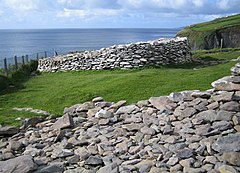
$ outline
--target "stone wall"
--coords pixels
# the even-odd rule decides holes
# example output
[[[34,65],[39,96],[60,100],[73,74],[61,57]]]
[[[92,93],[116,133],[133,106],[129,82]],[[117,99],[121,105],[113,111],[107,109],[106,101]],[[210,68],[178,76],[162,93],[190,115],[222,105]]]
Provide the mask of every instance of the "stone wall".
[[[0,173],[27,173],[31,172],[40,173],[50,172],[59,173],[75,173],[79,172],[94,173],[183,173],[236,173],[240,171],[240,64],[237,64],[232,70],[232,76],[227,76],[212,83],[213,89],[205,91],[186,91],[173,93],[168,96],[152,97],[147,100],[143,100],[131,105],[125,105],[126,101],[123,100],[115,103],[105,101],[100,97],[96,98],[91,101],[74,105],[65,109],[62,117],[58,118],[51,116],[46,118],[40,117],[34,117],[26,120],[23,126],[20,130],[15,127],[0,127],[0,134],[3,138],[0,141]]]
[[[146,42],[141,42],[132,44],[124,45],[115,45],[108,48],[103,48],[99,50],[95,51],[87,51],[76,53],[70,53],[66,55],[62,55],[52,58],[48,58],[39,60],[38,70],[43,71],[57,71],[61,70],[65,71],[72,70],[93,70],[112,69],[119,68],[124,69],[141,67],[146,66],[155,66],[169,64],[176,64],[183,63],[191,61],[191,52],[187,42],[187,38],[173,38],[171,39],[162,39]]]

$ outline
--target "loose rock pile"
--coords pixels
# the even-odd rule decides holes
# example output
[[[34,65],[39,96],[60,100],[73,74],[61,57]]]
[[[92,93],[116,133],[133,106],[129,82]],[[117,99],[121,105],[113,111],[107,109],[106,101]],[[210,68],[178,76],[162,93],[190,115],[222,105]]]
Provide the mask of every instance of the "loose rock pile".
[[[99,50],[95,51],[87,51],[76,53],[72,53],[65,55],[61,55],[54,58],[48,58],[39,60],[38,71],[51,71],[53,72],[61,70],[63,71],[76,70],[93,70],[112,69],[119,68],[123,69],[134,68],[142,67],[147,65],[150,66],[155,66],[169,64],[176,64],[183,63],[191,61],[191,52],[187,42],[187,38],[174,38],[172,39],[162,39],[146,42],[141,42],[133,44],[123,45],[115,45],[108,48],[103,48]]]
[[[202,92],[198,91],[186,91],[173,93],[168,96],[152,97],[148,100],[144,100],[131,105],[125,105],[127,101],[120,101],[116,103],[106,102],[100,97],[94,99],[90,102],[75,105],[64,109],[64,114],[61,118],[47,117],[44,121],[40,118],[34,117],[34,121],[28,121],[20,131],[14,127],[0,127],[0,135],[3,136],[0,143],[0,172],[29,173],[27,172],[44,173],[62,172],[67,173],[132,173],[143,173],[147,172],[154,173],[166,172],[205,173],[236,173],[240,171],[240,64],[237,64],[232,70],[232,76],[226,77],[212,83],[214,88],[210,90]],[[5,136],[16,134],[10,137]]]

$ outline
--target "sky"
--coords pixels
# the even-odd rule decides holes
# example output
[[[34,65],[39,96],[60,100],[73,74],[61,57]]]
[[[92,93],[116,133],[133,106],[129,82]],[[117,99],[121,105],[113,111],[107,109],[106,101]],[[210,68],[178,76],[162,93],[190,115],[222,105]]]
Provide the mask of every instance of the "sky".
[[[240,0],[0,0],[0,29],[16,29],[61,28],[176,28],[211,20],[217,18],[227,16],[234,14],[240,13]]]

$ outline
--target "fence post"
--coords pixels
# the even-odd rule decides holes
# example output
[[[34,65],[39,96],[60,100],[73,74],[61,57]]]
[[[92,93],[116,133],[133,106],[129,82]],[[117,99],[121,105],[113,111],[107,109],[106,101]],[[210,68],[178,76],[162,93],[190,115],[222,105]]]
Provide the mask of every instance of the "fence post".
[[[39,57],[38,52],[36,55],[36,58],[38,61]]]
[[[8,59],[4,58],[4,64],[5,74],[8,78],[8,73],[7,60]]]
[[[23,55],[22,58],[22,64],[25,65],[25,60]]]
[[[30,62],[29,61],[28,59],[28,55],[26,55],[26,63]]]
[[[45,58],[47,58],[47,52],[45,50]]]
[[[17,56],[14,56],[15,65],[15,69],[18,70],[18,69]]]

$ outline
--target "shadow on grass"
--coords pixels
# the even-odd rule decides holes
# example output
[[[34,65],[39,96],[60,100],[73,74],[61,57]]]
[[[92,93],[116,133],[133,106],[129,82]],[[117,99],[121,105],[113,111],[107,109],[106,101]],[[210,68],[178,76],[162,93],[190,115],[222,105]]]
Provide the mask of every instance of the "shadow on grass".
[[[32,76],[33,73],[36,72],[38,64],[38,63],[39,62],[31,60],[29,64],[23,65],[16,71],[12,71],[12,72],[8,77],[2,76],[0,76],[0,95],[2,95],[12,93],[22,89],[24,89],[24,83],[28,81]]]

